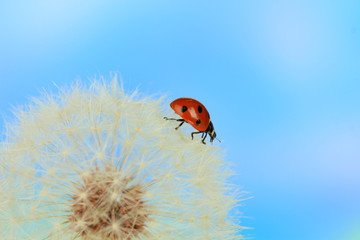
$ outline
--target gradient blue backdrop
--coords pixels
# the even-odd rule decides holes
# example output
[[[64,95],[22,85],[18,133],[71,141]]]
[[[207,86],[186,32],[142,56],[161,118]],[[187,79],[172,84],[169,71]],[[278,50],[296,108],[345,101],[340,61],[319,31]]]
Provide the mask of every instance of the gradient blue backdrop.
[[[127,90],[140,86],[140,91],[150,94],[166,94],[171,99],[186,96],[198,99],[207,106],[219,137],[223,142],[221,146],[227,149],[227,160],[236,164],[235,171],[239,174],[233,180],[253,197],[240,210],[244,213],[243,225],[254,228],[244,231],[245,236],[261,240],[360,240],[360,8],[360,1],[279,1],[244,0],[240,1],[165,1],[88,1],[47,1],[43,0],[13,1],[1,0],[0,5],[0,113],[11,119],[10,107],[25,104],[30,96],[38,96],[41,88],[54,89],[52,81],[61,86],[80,78],[87,82],[96,75],[109,76],[111,71],[119,71]],[[4,128],[2,119],[0,125]]]

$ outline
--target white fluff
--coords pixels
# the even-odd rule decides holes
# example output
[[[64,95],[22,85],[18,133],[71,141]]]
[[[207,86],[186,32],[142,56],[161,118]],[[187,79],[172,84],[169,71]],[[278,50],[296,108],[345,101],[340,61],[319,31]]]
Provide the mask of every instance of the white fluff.
[[[164,120],[163,116],[176,117],[162,98],[155,100],[137,93],[126,95],[115,78],[110,85],[96,79],[89,88],[76,84],[67,90],[61,89],[59,95],[47,94],[41,99],[36,99],[24,110],[16,111],[17,121],[8,125],[7,141],[3,142],[0,151],[0,234],[2,239],[70,239],[143,239],[205,240],[210,239],[229,240],[242,238],[239,232],[238,217],[229,217],[229,213],[240,201],[237,189],[226,182],[231,173],[223,159],[223,150],[210,144],[203,145],[199,139],[191,140],[190,135],[174,130],[178,123]],[[94,197],[101,199],[95,201]]]

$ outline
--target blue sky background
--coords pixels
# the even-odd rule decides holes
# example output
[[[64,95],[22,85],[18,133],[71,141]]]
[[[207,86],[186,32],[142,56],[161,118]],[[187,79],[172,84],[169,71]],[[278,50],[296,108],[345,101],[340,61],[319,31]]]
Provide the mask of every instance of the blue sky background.
[[[169,98],[192,97],[201,101],[209,111],[222,147],[227,149],[227,160],[235,164],[238,175],[232,180],[253,196],[241,209],[244,215],[243,224],[254,229],[244,231],[245,236],[261,240],[360,240],[360,4],[358,0],[330,1],[263,1],[259,0],[225,1],[167,1],[163,0],[147,1],[71,1],[67,0],[57,1],[34,0],[30,1],[0,1],[0,113],[7,117],[11,116],[11,107],[25,104],[30,96],[38,96],[42,88],[53,89],[53,82],[60,86],[70,83],[79,78],[87,82],[97,74],[109,78],[111,71],[119,71],[127,90],[138,86],[146,94],[166,94]],[[1,118],[0,127],[4,128]]]

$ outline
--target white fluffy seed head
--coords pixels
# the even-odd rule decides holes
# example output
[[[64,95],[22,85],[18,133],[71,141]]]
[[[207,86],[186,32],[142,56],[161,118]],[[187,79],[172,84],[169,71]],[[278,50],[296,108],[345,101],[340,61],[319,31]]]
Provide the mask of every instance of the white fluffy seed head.
[[[68,89],[60,89],[60,95],[48,94],[40,99],[34,99],[32,104],[17,113],[17,122],[9,124],[7,139],[0,148],[1,171],[0,182],[1,191],[7,193],[0,196],[0,234],[7,239],[110,239],[114,240],[121,239],[190,239],[211,239],[232,240],[241,238],[238,219],[228,213],[240,202],[238,190],[225,182],[231,174],[223,160],[223,151],[211,145],[203,145],[200,140],[192,141],[190,136],[174,129],[176,123],[164,120],[163,116],[176,117],[162,99],[154,100],[136,93],[127,96],[115,78],[110,85],[97,80],[88,88],[77,84]]]

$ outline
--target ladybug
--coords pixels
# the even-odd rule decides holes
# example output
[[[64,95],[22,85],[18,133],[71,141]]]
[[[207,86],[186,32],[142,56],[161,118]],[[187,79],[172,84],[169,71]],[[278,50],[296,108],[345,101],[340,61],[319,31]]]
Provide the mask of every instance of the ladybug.
[[[170,103],[170,107],[182,118],[180,119],[170,118],[164,117],[164,119],[169,120],[175,120],[181,122],[175,129],[176,130],[183,125],[184,121],[188,123],[195,128],[199,132],[192,132],[191,134],[192,140],[194,134],[202,133],[202,143],[205,144],[204,140],[207,136],[208,133],[210,137],[210,143],[216,138],[216,134],[212,123],[210,120],[210,116],[207,110],[203,104],[196,100],[191,98],[179,98]]]

